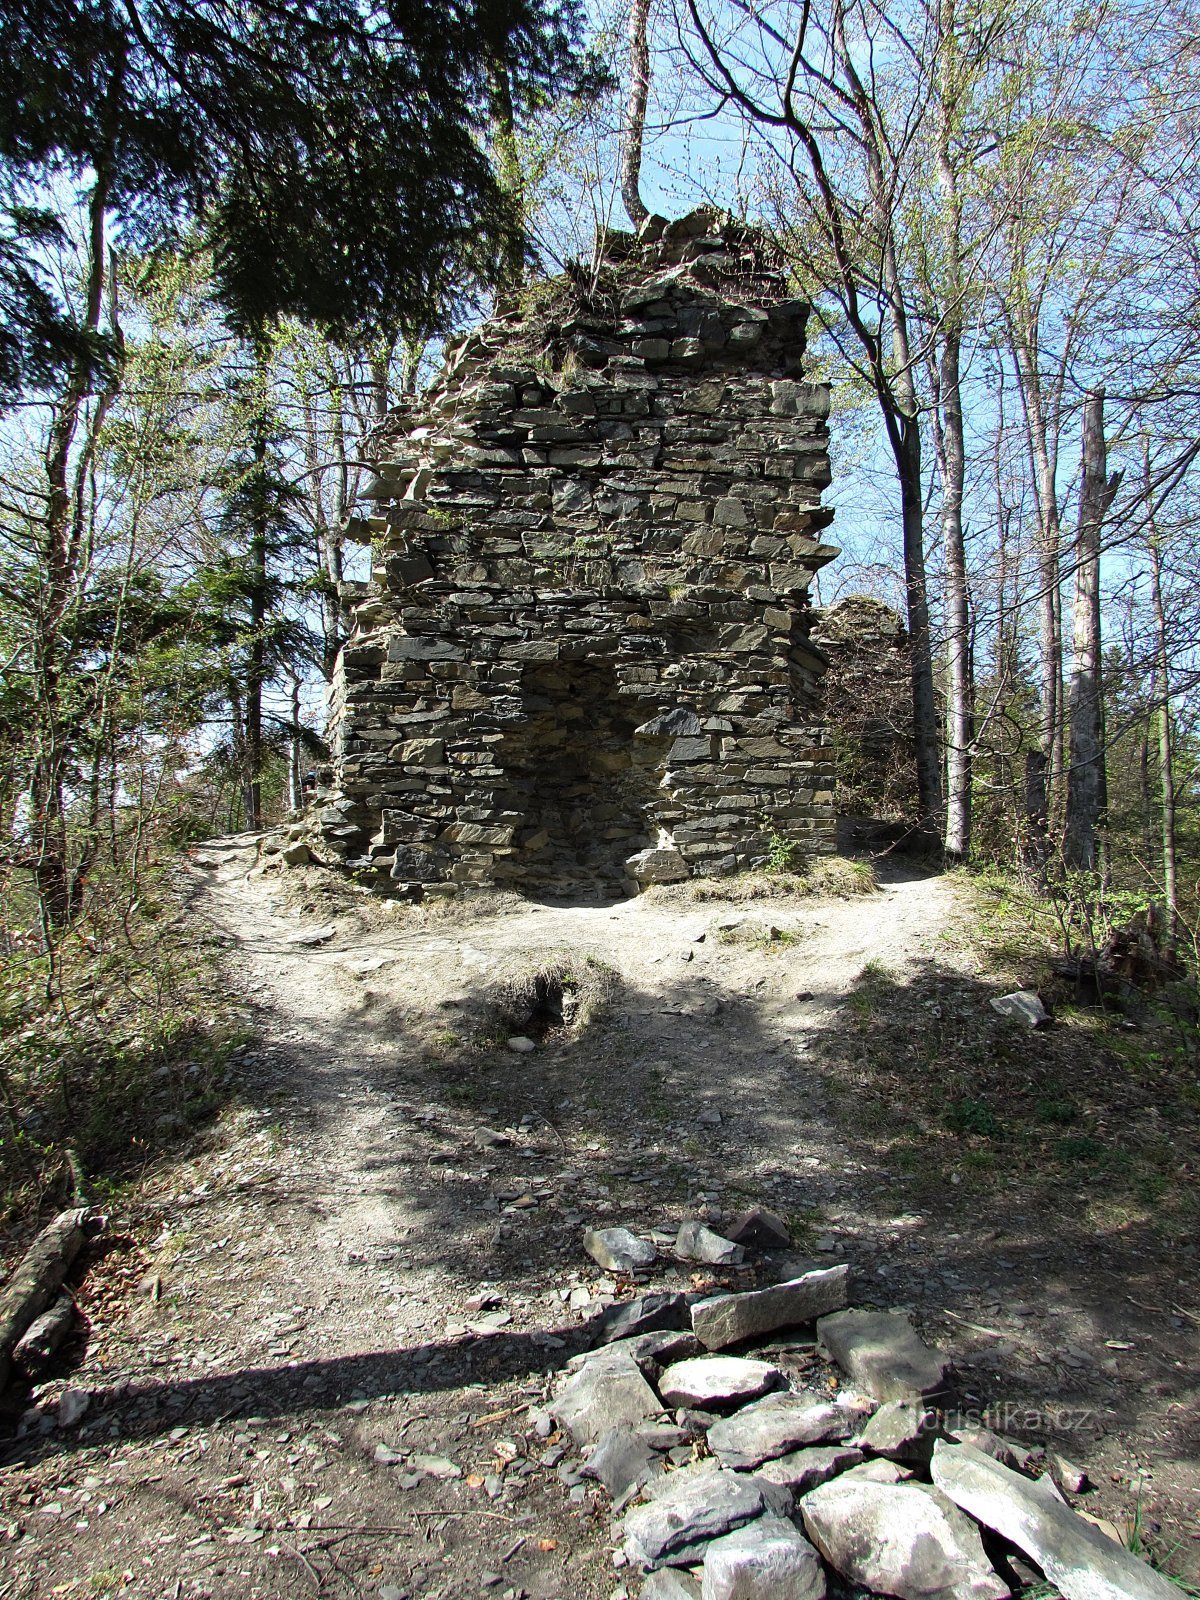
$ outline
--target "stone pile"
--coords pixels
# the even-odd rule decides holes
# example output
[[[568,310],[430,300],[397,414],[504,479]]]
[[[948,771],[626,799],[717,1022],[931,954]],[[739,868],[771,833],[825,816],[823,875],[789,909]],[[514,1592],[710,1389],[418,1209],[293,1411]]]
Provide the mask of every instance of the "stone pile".
[[[1040,1580],[1032,1561],[1068,1600],[1169,1600],[1174,1587],[1067,1505],[1053,1477],[1029,1475],[1037,1454],[945,1411],[947,1368],[901,1313],[848,1309],[848,1268],[842,1264],[759,1290],[710,1296],[658,1293],[610,1309],[599,1324],[599,1347],[569,1362],[544,1422],[544,1436],[557,1424],[583,1454],[580,1468],[558,1467],[568,1480],[595,1479],[612,1498],[618,1564],[637,1576],[617,1593],[649,1600],[822,1600],[848,1581],[856,1594],[896,1596],[903,1600],[1001,1600]],[[813,1325],[815,1346],[841,1377],[823,1381],[812,1343],[783,1333]]]
[[[760,866],[779,837],[818,852],[834,848],[830,760],[818,695],[825,659],[810,639],[809,581],[838,552],[819,538],[834,513],[819,502],[829,480],[827,386],[803,379],[807,305],[790,297],[783,264],[753,231],[707,209],[670,224],[653,217],[637,239],[615,235],[597,266],[544,284],[449,349],[445,370],[426,397],[392,415],[375,441],[374,516],[352,520],[349,535],[371,542],[373,576],[352,607],[353,631],[341,654],[332,707],[333,763],[320,794],[320,848],[375,884],[416,898],[485,882],[611,896],[651,883]]]

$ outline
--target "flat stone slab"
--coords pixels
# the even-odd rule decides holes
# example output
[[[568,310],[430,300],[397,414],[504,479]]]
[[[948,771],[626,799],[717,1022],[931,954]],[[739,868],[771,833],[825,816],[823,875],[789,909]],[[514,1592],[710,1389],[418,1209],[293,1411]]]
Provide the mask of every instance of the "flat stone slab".
[[[708,1431],[708,1447],[724,1466],[736,1469],[750,1469],[804,1446],[841,1441],[855,1431],[855,1420],[845,1409],[804,1395],[768,1395],[713,1425]]]
[[[869,1453],[896,1461],[927,1463],[932,1453],[935,1440],[942,1433],[938,1414],[919,1401],[898,1400],[886,1402],[874,1413],[858,1436],[856,1443]]]
[[[688,1302],[682,1293],[661,1292],[645,1295],[631,1301],[610,1306],[602,1315],[598,1331],[599,1342],[606,1343],[656,1331],[687,1329],[689,1325]]]
[[[659,1332],[647,1333],[622,1341],[622,1348],[627,1349],[644,1373],[651,1378],[662,1368],[702,1354],[702,1347],[690,1331],[664,1330]]]
[[[849,1310],[822,1317],[817,1326],[818,1338],[829,1355],[854,1383],[880,1401],[931,1398],[944,1391],[947,1361],[921,1341],[907,1316],[898,1313]]]
[[[930,1464],[934,1483],[953,1502],[1026,1553],[1067,1600],[1179,1600],[1180,1589],[1070,1509],[1057,1496],[969,1445],[952,1445],[938,1441]]]
[[[848,1298],[849,1268],[843,1264],[831,1268],[814,1270],[792,1280],[756,1291],[721,1296],[693,1304],[691,1314],[693,1331],[707,1349],[718,1349],[783,1328],[806,1324],[845,1306]]]
[[[841,1576],[869,1590],[906,1600],[1008,1600],[1010,1589],[995,1572],[985,1554],[977,1527],[968,1519],[917,1485],[876,1483],[854,1473],[836,1478],[806,1494],[798,1503],[806,1531],[820,1552]]]
[[[627,1273],[650,1265],[657,1259],[657,1251],[653,1245],[635,1235],[627,1228],[615,1227],[600,1230],[586,1229],[583,1239],[584,1249],[604,1270]]]
[[[761,1515],[766,1507],[762,1491],[744,1477],[731,1472],[706,1467],[672,1473],[650,1486],[648,1502],[627,1513],[623,1523],[628,1559],[644,1567],[654,1568],[670,1565],[690,1565],[700,1558],[704,1546]]]
[[[806,1492],[861,1463],[863,1459],[862,1451],[853,1445],[808,1446],[765,1462],[754,1471],[755,1478],[788,1488],[798,1495]]]
[[[662,1471],[661,1462],[647,1442],[628,1427],[612,1427],[602,1434],[587,1456],[583,1474],[601,1482],[611,1498],[617,1500],[636,1484],[643,1484]]]
[[[743,1246],[719,1235],[699,1221],[691,1220],[681,1224],[674,1247],[676,1255],[682,1259],[717,1265],[740,1265],[745,1260],[745,1250]]]
[[[728,1356],[701,1356],[673,1364],[662,1373],[657,1386],[663,1401],[670,1406],[727,1407],[756,1400],[784,1383],[781,1370],[767,1362]]]
[[[914,1470],[884,1458],[878,1458],[850,1468],[844,1475],[848,1478],[865,1480],[879,1483],[894,1484],[910,1480],[915,1476]]]
[[[596,1442],[612,1428],[635,1428],[641,1422],[662,1412],[662,1405],[629,1352],[617,1346],[595,1353],[562,1385],[549,1409],[554,1417],[582,1444]]]
[[[705,1554],[701,1592],[703,1600],[824,1600],[826,1593],[825,1575],[818,1553],[789,1521],[767,1515],[710,1544]]]
[[[701,1586],[691,1578],[670,1568],[663,1568],[649,1575],[641,1588],[639,1600],[701,1600]]]

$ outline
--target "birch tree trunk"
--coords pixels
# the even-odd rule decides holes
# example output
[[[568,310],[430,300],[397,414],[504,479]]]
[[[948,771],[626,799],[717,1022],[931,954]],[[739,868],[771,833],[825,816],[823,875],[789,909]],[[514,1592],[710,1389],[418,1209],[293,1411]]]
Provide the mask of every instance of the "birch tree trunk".
[[[1067,774],[1064,861],[1068,867],[1094,871],[1098,861],[1097,826],[1102,822],[1106,801],[1101,661],[1100,566],[1101,530],[1120,477],[1108,480],[1104,423],[1104,389],[1099,387],[1086,395],[1083,413],[1083,471],[1079,502],[1073,617],[1073,658],[1069,702],[1069,765]]]
[[[641,197],[640,186],[646,113],[649,89],[649,59],[648,26],[651,0],[630,0],[628,35],[630,58],[630,86],[626,109],[621,156],[621,192],[623,205],[632,225],[638,229],[648,218],[649,212]]]
[[[959,863],[969,860],[972,823],[973,678],[970,645],[970,610],[962,511],[965,479],[965,446],[961,383],[961,360],[964,288],[962,280],[962,208],[952,150],[955,103],[956,22],[954,0],[945,0],[938,13],[939,51],[937,121],[937,169],[942,196],[941,228],[945,278],[942,347],[938,373],[937,439],[942,495],[941,525],[945,562],[947,680],[945,722],[946,762],[946,806],[944,849],[948,861]]]

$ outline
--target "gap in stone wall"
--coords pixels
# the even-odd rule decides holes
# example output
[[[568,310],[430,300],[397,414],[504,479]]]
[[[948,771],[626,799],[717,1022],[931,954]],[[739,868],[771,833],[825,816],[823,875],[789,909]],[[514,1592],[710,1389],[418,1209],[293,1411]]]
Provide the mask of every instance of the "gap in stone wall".
[[[613,664],[601,662],[530,663],[523,672],[521,687],[523,714],[520,724],[506,732],[497,753],[505,777],[502,804],[518,821],[517,850],[501,874],[526,891],[610,899],[629,892],[625,863],[630,854],[656,842],[658,828],[652,817],[665,764],[667,741],[636,739],[635,729],[642,717],[638,700],[620,694]]]

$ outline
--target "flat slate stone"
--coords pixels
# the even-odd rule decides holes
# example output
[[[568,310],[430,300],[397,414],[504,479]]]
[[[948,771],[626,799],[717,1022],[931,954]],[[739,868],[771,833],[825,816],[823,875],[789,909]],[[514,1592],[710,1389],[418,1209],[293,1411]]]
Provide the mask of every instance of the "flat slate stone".
[[[944,1391],[947,1362],[920,1339],[905,1314],[851,1310],[822,1317],[817,1326],[818,1337],[828,1354],[856,1384],[880,1401],[931,1398]]]
[[[784,1383],[783,1373],[769,1362],[725,1356],[702,1356],[673,1364],[662,1373],[657,1386],[663,1401],[670,1406],[720,1407],[738,1405],[758,1399]]]
[[[707,1349],[717,1349],[784,1328],[809,1323],[845,1305],[848,1297],[849,1268],[845,1264],[809,1272],[795,1279],[756,1291],[721,1296],[693,1304],[691,1314],[693,1331]]]
[[[602,1434],[587,1456],[583,1470],[584,1475],[600,1481],[613,1500],[619,1500],[633,1485],[644,1483],[662,1471],[661,1463],[647,1442],[628,1427],[612,1427]]]
[[[710,1541],[725,1535],[762,1514],[766,1506],[762,1491],[741,1475],[706,1467],[675,1472],[651,1485],[648,1502],[626,1514],[623,1525],[628,1559],[646,1568],[693,1564]]]
[[[634,1300],[609,1307],[599,1319],[598,1342],[607,1343],[657,1331],[686,1329],[689,1324],[688,1303],[683,1293],[663,1293],[646,1294]]]
[[[918,1485],[875,1483],[853,1472],[834,1479],[808,1493],[798,1502],[806,1531],[822,1555],[841,1576],[869,1590],[906,1600],[1008,1600],[1010,1591],[988,1562],[976,1525]]]
[[[701,1600],[701,1586],[691,1578],[670,1568],[664,1568],[649,1574],[640,1591],[640,1600]]]
[[[699,1221],[691,1220],[681,1224],[675,1244],[675,1254],[683,1260],[691,1260],[716,1265],[737,1265],[745,1260],[745,1251],[743,1246],[719,1235]]]
[[[826,1581],[819,1555],[790,1521],[767,1515],[710,1544],[705,1554],[701,1592],[703,1600],[825,1600]]]
[[[937,1411],[926,1408],[922,1402],[898,1400],[886,1402],[873,1415],[859,1434],[856,1442],[866,1452],[893,1460],[927,1463],[932,1453],[935,1440],[942,1433]]]
[[[969,1445],[951,1445],[939,1440],[930,1465],[934,1483],[954,1503],[1027,1554],[1067,1600],[1179,1600],[1180,1589],[1066,1506],[1057,1496]]]
[[[849,1478],[887,1484],[895,1484],[911,1480],[915,1475],[913,1469],[905,1467],[884,1458],[878,1458],[850,1468],[843,1476]]]
[[[562,1385],[549,1409],[559,1423],[568,1428],[578,1443],[593,1443],[610,1429],[622,1427],[631,1428],[662,1411],[661,1403],[629,1353],[618,1345],[595,1353]]]
[[[798,1496],[863,1462],[862,1451],[853,1445],[808,1446],[765,1462],[753,1472],[755,1479],[787,1487]]]
[[[654,1246],[622,1227],[585,1231],[583,1241],[585,1251],[605,1270],[627,1273],[650,1265],[656,1260],[657,1252]]]
[[[843,1440],[854,1431],[854,1418],[844,1409],[806,1395],[788,1394],[768,1396],[713,1425],[708,1434],[709,1450],[727,1467],[746,1470],[789,1453],[800,1447]]]
[[[622,1348],[627,1349],[642,1370],[651,1378],[661,1368],[700,1355],[703,1347],[690,1331],[664,1330],[659,1332],[641,1334],[622,1342]]]

